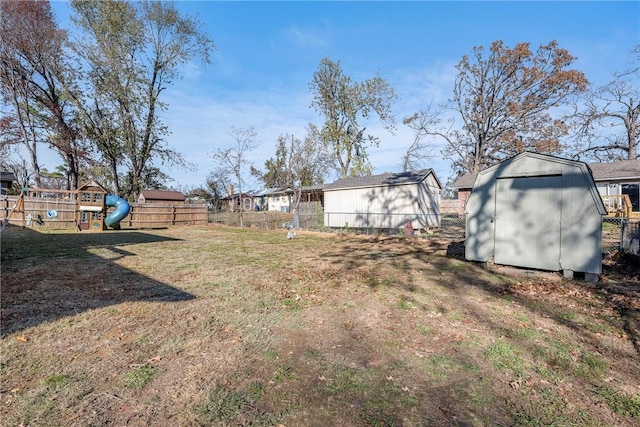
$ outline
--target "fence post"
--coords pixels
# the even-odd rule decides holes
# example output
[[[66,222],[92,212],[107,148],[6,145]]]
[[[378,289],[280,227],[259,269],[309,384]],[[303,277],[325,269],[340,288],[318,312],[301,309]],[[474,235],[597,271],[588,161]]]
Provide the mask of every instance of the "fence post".
[[[368,212],[367,211],[366,218],[366,235],[369,235],[369,224],[370,222],[369,217],[370,213]]]

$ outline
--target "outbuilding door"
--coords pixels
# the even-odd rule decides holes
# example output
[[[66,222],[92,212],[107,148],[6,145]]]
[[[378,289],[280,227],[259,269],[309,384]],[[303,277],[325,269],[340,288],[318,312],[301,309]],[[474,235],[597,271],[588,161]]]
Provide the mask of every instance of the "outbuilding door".
[[[561,200],[562,176],[552,176],[504,178],[496,179],[495,243],[494,262],[500,264],[555,271],[560,270],[560,250]]]

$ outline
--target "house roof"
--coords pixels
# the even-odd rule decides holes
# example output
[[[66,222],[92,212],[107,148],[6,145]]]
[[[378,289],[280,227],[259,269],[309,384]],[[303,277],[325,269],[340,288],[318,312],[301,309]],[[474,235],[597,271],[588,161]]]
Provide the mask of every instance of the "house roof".
[[[429,174],[433,174],[440,187],[440,183],[431,168],[414,171],[397,173],[385,173],[377,175],[343,178],[341,178],[334,182],[324,186],[324,191],[351,188],[355,188],[383,186],[391,186],[417,183],[423,181]]]
[[[294,191],[290,188],[266,188],[261,191],[254,194],[256,197],[273,195],[280,194],[292,194]],[[322,191],[325,185],[315,185],[313,186],[304,186],[300,187],[301,193],[317,192]]]
[[[187,198],[180,192],[176,191],[148,190],[141,190],[140,193],[146,200],[158,200],[179,201],[183,201]]]
[[[320,184],[318,185],[306,186],[302,186],[301,188],[301,192],[305,193],[308,192],[320,192],[324,189],[325,185],[324,184]]]
[[[14,173],[10,172],[0,172],[0,180],[5,181],[15,181],[16,179],[16,177]]]
[[[238,192],[232,194],[221,198],[220,200],[232,200],[240,197],[240,193],[236,193]],[[242,192],[242,197],[253,197],[256,195],[253,191],[250,191],[246,192]]]
[[[277,195],[284,194],[290,194],[294,191],[289,188],[268,188],[254,194],[254,196],[258,197],[263,196]]]
[[[640,160],[625,160],[605,163],[588,163],[587,165],[591,170],[595,182],[617,179],[640,179]],[[452,187],[459,190],[464,189],[472,189],[477,173],[460,176],[452,185]]]
[[[599,181],[615,179],[633,179],[635,178],[640,179],[640,160],[626,160],[622,161],[603,163],[594,163],[588,164],[592,172],[595,181]]]

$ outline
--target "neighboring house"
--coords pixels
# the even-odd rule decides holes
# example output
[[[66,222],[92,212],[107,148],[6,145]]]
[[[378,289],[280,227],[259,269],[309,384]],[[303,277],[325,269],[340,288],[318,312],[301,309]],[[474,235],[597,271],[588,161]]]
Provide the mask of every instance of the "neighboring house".
[[[141,190],[138,199],[138,203],[143,204],[147,203],[148,204],[184,204],[186,199],[186,198],[181,192],[175,191],[151,190]]]
[[[254,195],[254,205],[258,207],[259,210],[268,211],[289,212],[292,200],[293,190],[286,188],[282,189],[278,188],[269,188],[271,189],[266,189]]]
[[[602,163],[592,163],[586,164],[591,170],[595,182],[609,215],[619,215],[624,213],[623,201],[626,195],[632,206],[629,216],[640,216],[639,196],[640,178],[640,160],[626,160],[621,161]],[[464,214],[466,204],[472,189],[477,174],[469,174],[461,177],[452,184],[458,195],[458,203],[456,211],[460,215]]]
[[[402,228],[410,221],[414,229],[440,226],[440,198],[441,184],[431,168],[417,171],[402,173],[388,173],[372,176],[343,178],[324,186],[324,226],[335,228],[347,227],[349,228],[386,229]]]
[[[601,270],[602,244],[602,218],[606,212],[591,172],[586,163],[544,155],[524,152],[478,173],[466,206],[466,223],[465,256],[468,260],[554,271],[563,271],[566,277],[573,277],[574,272],[585,273],[585,279],[597,281]]]
[[[240,211],[242,206],[242,211],[250,211],[255,209],[254,197],[253,193],[235,193],[221,199],[222,205],[222,209],[226,211],[233,212]]]
[[[8,192],[16,180],[16,176],[13,173],[9,172],[0,172],[0,194],[4,195],[9,193]]]
[[[294,201],[294,190],[287,188],[268,188],[254,195],[254,204],[259,210],[266,211],[292,212]],[[315,212],[318,208],[321,209],[323,204],[323,185],[317,185],[315,186],[309,186],[301,187],[299,204],[301,211],[310,211]]]
[[[626,216],[640,216],[640,160],[627,160],[607,163],[594,163],[588,164],[592,172],[599,192],[607,209],[610,214],[618,215],[622,213],[626,213]],[[624,200],[631,203],[631,212],[625,212],[625,206]]]

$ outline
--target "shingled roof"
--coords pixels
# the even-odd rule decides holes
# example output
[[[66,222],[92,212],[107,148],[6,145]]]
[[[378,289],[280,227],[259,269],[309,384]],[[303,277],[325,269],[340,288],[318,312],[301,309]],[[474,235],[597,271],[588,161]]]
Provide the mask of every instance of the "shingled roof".
[[[140,194],[148,201],[151,200],[181,201],[183,202],[185,200],[185,196],[181,192],[175,191],[148,190],[141,190]]]
[[[385,186],[400,185],[418,183],[425,179],[428,175],[433,173],[433,169],[429,168],[415,171],[396,173],[386,173],[368,176],[341,178],[334,182],[324,186],[324,191],[327,191],[350,188],[361,188],[381,186]],[[440,186],[439,181],[434,173],[434,177]]]
[[[587,165],[591,170],[595,182],[613,180],[619,180],[640,179],[640,160],[625,160],[605,163],[588,163]],[[472,189],[477,173],[464,175],[457,179],[451,186],[456,189]]]
[[[626,160],[622,161],[603,163],[594,163],[588,164],[592,172],[595,181],[598,181],[614,179],[633,179],[635,178],[640,179],[640,160]]]

